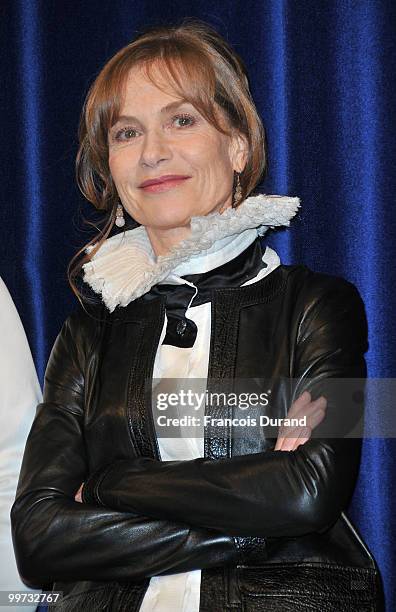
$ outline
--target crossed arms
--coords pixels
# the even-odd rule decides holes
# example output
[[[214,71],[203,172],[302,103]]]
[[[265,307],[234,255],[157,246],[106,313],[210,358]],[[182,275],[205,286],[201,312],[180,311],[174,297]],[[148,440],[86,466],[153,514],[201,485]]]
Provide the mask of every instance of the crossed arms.
[[[106,580],[121,579],[138,580],[150,576],[237,563],[241,560],[237,536],[269,537],[294,536],[325,529],[337,519],[352,493],[359,466],[361,439],[312,439],[294,451],[280,452],[274,451],[216,460],[203,458],[186,461],[163,462],[144,457],[112,463],[88,476],[83,430],[84,406],[84,372],[89,343],[78,316],[73,315],[66,320],[52,350],[47,368],[43,402],[39,405],[26,447],[15,501],[11,513],[14,544],[19,570],[25,579],[35,584],[59,580]],[[364,354],[367,349],[367,326],[363,303],[355,286],[337,278],[311,303],[301,318],[296,354],[296,376],[322,379],[326,377],[366,377]],[[75,492],[84,480],[83,505],[74,501]]]

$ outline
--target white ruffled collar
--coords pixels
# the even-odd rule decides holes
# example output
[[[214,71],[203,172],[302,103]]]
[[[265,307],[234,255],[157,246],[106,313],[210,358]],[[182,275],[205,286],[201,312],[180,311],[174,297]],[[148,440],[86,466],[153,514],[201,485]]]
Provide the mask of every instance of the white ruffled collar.
[[[167,254],[156,257],[153,250],[145,227],[141,226],[114,236],[105,241],[89,262],[83,265],[84,280],[96,293],[100,294],[109,311],[113,312],[118,305],[124,307],[147,292],[154,285],[163,280],[180,264],[212,247],[216,241],[225,237],[237,234],[249,228],[256,228],[259,236],[264,235],[270,227],[290,225],[290,220],[296,213],[300,205],[300,199],[295,197],[262,194],[246,198],[237,208],[229,208],[222,214],[216,211],[206,215],[191,217],[191,233],[187,238],[173,246]],[[90,253],[95,246],[91,246],[86,249],[86,253]]]

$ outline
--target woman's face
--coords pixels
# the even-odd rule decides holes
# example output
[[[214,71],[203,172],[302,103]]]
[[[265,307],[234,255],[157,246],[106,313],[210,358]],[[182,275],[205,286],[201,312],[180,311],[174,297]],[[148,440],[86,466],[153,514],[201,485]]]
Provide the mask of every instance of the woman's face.
[[[166,86],[157,64],[155,78],[160,86],[167,90],[167,94],[150,82],[138,65],[130,70],[126,88],[126,93],[117,123],[109,131],[109,161],[110,171],[122,203],[130,215],[138,222],[154,231],[158,231],[189,226],[191,216],[205,215],[215,210],[231,205],[233,178],[233,171],[242,171],[246,163],[246,140],[236,135],[232,137],[222,134],[206,121],[194,107],[180,98]],[[185,178],[143,188],[142,183],[166,175],[177,175]]]

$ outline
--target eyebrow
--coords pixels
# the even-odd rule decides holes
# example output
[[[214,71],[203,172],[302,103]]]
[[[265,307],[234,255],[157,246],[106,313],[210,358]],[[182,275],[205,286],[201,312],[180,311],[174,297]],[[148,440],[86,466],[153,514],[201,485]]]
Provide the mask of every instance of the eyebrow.
[[[160,114],[165,114],[170,111],[175,110],[181,106],[185,104],[192,104],[188,100],[184,99],[172,102],[168,104],[160,109]],[[116,120],[112,127],[117,124],[121,122],[136,121],[140,121],[137,117],[129,115],[119,115]]]

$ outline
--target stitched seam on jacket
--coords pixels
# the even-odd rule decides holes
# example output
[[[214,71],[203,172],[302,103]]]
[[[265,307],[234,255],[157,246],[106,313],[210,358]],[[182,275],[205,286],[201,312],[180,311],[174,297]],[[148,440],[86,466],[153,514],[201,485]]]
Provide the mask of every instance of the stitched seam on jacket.
[[[94,496],[97,502],[103,506],[105,506],[105,505],[100,497],[99,492],[99,488],[103,481],[105,477],[106,477],[112,466],[110,463],[99,478],[94,488]]]

